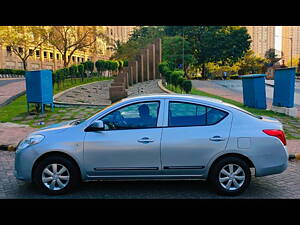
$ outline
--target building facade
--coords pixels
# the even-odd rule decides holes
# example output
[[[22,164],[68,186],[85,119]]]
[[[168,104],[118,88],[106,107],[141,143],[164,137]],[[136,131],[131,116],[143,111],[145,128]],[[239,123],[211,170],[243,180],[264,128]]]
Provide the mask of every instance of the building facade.
[[[275,44],[275,26],[246,26],[248,32],[252,39],[251,48],[257,56],[264,57],[267,50],[271,49],[272,48],[276,49]],[[280,51],[276,53],[280,54]]]
[[[124,43],[127,42],[134,29],[137,26],[106,26],[106,35],[108,36],[109,40],[109,44],[107,47],[107,55],[110,57],[113,53],[113,49],[115,45],[115,44],[118,40],[120,43]]]
[[[283,58],[286,62],[286,65],[289,61],[290,63],[291,58],[295,59],[298,59],[293,62],[294,65],[297,62],[299,62],[300,54],[300,26],[282,26],[282,42]]]
[[[97,38],[95,43],[84,51],[76,51],[71,57],[69,65],[75,64],[79,64],[88,60],[96,61],[100,59],[109,59],[113,52],[113,48],[110,47],[112,42],[113,44],[117,39],[121,42],[126,42],[133,29],[133,26],[95,26],[94,29],[103,29],[109,39]],[[43,45],[34,51],[27,61],[27,70],[35,70],[46,69],[55,70],[63,68],[63,63],[62,56],[58,50],[54,46],[48,45]],[[2,44],[0,47],[0,68],[13,69],[23,69],[23,64],[20,58],[15,55],[9,46]]]

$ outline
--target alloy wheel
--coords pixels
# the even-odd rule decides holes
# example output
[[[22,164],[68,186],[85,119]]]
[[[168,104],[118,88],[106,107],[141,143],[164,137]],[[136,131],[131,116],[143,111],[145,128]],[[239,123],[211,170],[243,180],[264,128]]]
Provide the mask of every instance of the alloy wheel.
[[[234,164],[227,164],[220,170],[219,175],[219,181],[222,187],[227,190],[231,191],[235,191],[239,189],[244,184],[246,177],[245,178],[245,173],[242,167],[238,165]]]
[[[70,174],[67,168],[60,164],[54,163],[49,165],[43,170],[42,175],[42,183],[49,189],[53,191],[57,191],[61,190],[67,186],[70,180]]]

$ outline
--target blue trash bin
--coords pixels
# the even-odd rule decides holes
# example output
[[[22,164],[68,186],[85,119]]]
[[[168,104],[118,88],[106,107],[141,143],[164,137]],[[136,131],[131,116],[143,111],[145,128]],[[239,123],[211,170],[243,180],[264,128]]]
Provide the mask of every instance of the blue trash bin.
[[[246,75],[238,76],[243,79],[242,80],[243,92],[243,97],[244,105],[249,107],[261,109],[265,109],[267,108],[266,101],[265,80],[265,74],[253,74],[251,75]]]
[[[29,112],[29,105],[30,103],[41,104],[42,108],[42,113],[44,112],[44,108],[45,104],[50,104],[53,112],[53,96],[52,71],[48,70],[41,70],[37,71],[27,71],[25,75],[26,81],[26,87],[27,107]]]
[[[273,106],[274,105],[275,106],[291,108],[294,107],[294,102],[295,84],[295,80],[296,68],[294,67],[292,68],[285,68],[277,69],[275,70],[274,81]]]

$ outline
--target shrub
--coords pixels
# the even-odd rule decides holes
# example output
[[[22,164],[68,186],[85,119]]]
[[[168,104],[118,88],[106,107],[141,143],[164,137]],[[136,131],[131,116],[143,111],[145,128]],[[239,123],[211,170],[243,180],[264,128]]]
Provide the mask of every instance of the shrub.
[[[179,82],[179,78],[183,76],[184,75],[184,71],[180,70],[176,70],[172,72],[171,77],[171,83],[176,87],[178,86]]]
[[[190,93],[192,89],[192,82],[189,80],[184,80],[182,83],[182,88],[186,93]]]
[[[93,62],[89,60],[83,63],[84,67],[84,70],[87,71],[91,72],[92,73],[94,69],[94,62]]]
[[[128,60],[125,60],[123,63],[123,67],[127,67],[128,65]]]
[[[74,65],[72,65],[69,69],[69,74],[72,76],[76,76],[77,70],[78,70],[78,66]]]
[[[120,60],[118,61],[119,65],[119,68],[117,69],[121,69],[124,65],[124,61]]]
[[[25,72],[27,71],[23,70],[9,69],[0,69],[0,74],[4,74],[17,75],[25,75]]]
[[[77,69],[80,75],[84,74],[84,65],[81,64],[77,66]]]
[[[173,71],[170,70],[166,71],[164,76],[167,83],[171,83],[171,80],[172,72]]]

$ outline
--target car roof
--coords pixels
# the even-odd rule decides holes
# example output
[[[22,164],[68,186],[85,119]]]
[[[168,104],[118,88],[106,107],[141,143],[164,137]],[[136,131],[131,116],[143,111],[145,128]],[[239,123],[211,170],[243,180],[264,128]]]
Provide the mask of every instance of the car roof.
[[[201,102],[210,103],[214,103],[221,104],[222,106],[223,101],[213,98],[200,96],[196,95],[184,94],[169,94],[165,93],[167,94],[149,94],[136,96],[132,97],[128,97],[121,100],[121,102],[124,102],[130,100],[144,100],[159,99],[163,99],[182,100],[200,100]]]

